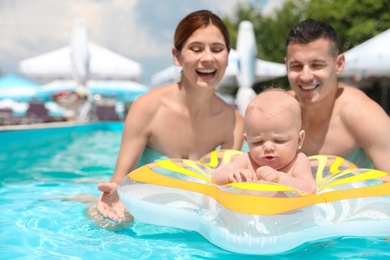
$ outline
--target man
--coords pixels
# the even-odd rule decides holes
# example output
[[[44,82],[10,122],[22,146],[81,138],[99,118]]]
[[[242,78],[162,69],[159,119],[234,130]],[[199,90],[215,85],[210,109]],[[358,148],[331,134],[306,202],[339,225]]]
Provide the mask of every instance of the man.
[[[344,86],[338,82],[338,75],[342,72],[345,62],[345,56],[339,53],[339,42],[335,31],[331,26],[316,20],[308,19],[297,24],[290,32],[286,41],[286,48],[287,56],[285,60],[287,71],[292,93],[302,104],[302,112],[303,128],[306,133],[305,141],[301,150],[308,155],[321,154],[337,155],[345,158],[355,163],[360,168],[370,167],[370,161],[375,168],[383,171],[390,172],[390,119],[384,110],[375,102],[368,97],[361,91],[352,87]]]

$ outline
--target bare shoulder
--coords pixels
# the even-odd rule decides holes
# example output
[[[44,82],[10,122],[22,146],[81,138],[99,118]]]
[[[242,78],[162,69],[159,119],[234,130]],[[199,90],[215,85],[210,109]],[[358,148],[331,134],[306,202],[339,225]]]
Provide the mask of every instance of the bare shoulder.
[[[343,90],[342,91],[341,97],[346,101],[370,101],[370,102],[374,100],[372,100],[361,90],[357,88],[350,86],[342,86],[339,88]]]
[[[308,156],[304,153],[300,151],[297,153],[297,158],[300,159],[305,160],[309,160]]]
[[[341,88],[342,92],[338,99],[338,105],[341,113],[347,116],[351,116],[355,114],[358,115],[363,112],[371,112],[381,110],[381,106],[369,97],[361,90],[353,87],[347,86],[342,86]]]
[[[173,83],[172,85],[165,86],[156,88],[151,90],[145,94],[136,99],[133,103],[131,107],[131,110],[138,111],[144,111],[144,113],[154,113],[158,110],[162,103],[164,99],[164,97],[167,97],[174,87]]]
[[[295,162],[295,163],[297,167],[297,164],[299,169],[310,167],[310,160],[308,156],[304,153],[300,151],[297,154],[297,158]]]
[[[288,89],[290,90],[286,90],[288,91],[286,92],[294,97],[296,97],[296,95],[295,91],[292,90],[292,89]]]
[[[235,129],[239,135],[243,134],[244,130],[244,120],[240,113],[235,109],[221,99],[220,98],[217,105],[221,108],[217,110],[221,111],[218,113],[221,117],[220,118],[225,126],[227,127],[222,128],[229,132],[230,132],[230,129]]]
[[[129,110],[125,120],[127,128],[138,129],[148,129],[151,131],[148,127],[152,127],[152,123],[158,113],[163,105],[163,98],[160,97],[169,95],[172,88],[171,86],[165,86],[150,90],[150,91],[136,99],[132,104]]]
[[[365,94],[362,90],[352,87],[346,86],[342,86],[343,93],[340,95],[338,107],[343,120],[353,125],[357,125],[357,122],[372,122],[372,120],[388,120],[388,116],[384,110],[380,105]]]
[[[215,110],[219,112],[215,113],[218,114],[222,116],[226,119],[231,121],[242,120],[242,116],[241,115],[237,110],[233,108],[219,97],[217,95],[217,102],[214,104],[217,104],[218,108],[218,109]]]

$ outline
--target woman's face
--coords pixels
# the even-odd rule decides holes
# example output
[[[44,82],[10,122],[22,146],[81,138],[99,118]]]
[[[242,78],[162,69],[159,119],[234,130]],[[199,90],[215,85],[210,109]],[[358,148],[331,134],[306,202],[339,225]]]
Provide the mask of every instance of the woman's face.
[[[220,81],[224,75],[228,62],[228,52],[223,35],[217,27],[211,24],[206,27],[201,28],[195,31],[188,39],[179,53],[174,47],[173,52],[176,66],[182,66],[183,75],[182,76],[182,81],[191,85],[195,85],[204,88],[214,88]]]

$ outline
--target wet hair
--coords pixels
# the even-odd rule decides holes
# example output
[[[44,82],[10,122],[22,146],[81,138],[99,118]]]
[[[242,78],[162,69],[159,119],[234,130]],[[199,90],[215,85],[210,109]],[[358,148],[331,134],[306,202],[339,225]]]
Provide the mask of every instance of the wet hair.
[[[230,36],[227,28],[223,21],[215,14],[208,10],[199,10],[201,11],[196,11],[189,14],[184,18],[180,22],[177,27],[174,36],[174,46],[179,53],[181,51],[185,43],[188,39],[194,32],[200,28],[204,28],[211,24],[217,27],[223,35],[228,52],[230,51]]]
[[[307,44],[322,38],[326,39],[330,41],[332,47],[330,50],[330,54],[333,56],[337,56],[339,53],[339,40],[335,29],[331,26],[321,21],[310,18],[300,22],[291,29],[287,37],[285,46],[287,51],[289,44],[297,43],[298,44]]]

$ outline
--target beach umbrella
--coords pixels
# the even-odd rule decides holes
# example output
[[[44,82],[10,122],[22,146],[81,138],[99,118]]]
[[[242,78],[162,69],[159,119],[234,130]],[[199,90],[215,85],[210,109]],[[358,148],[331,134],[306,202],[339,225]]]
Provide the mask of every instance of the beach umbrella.
[[[87,84],[89,90],[91,94],[100,94],[100,95],[112,97],[120,101],[133,101],[150,90],[150,88],[139,83],[132,81],[94,81],[90,80]]]
[[[0,100],[7,99],[11,99],[17,101],[27,101],[31,100],[35,98],[38,91],[39,85],[25,79],[21,77],[14,75],[7,75],[7,76],[0,78]]]
[[[88,80],[86,87],[89,93],[93,95],[97,94],[108,97],[113,98],[119,101],[133,101],[141,95],[144,94],[150,90],[149,87],[133,81],[109,80]],[[57,80],[41,86],[37,95],[41,99],[49,100],[52,96],[60,92],[67,91],[75,91],[81,86],[77,86],[76,82],[72,80]]]

